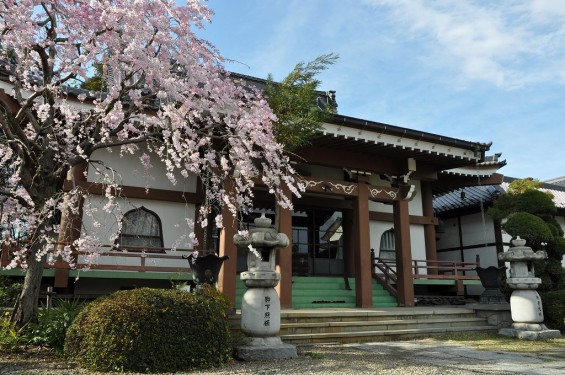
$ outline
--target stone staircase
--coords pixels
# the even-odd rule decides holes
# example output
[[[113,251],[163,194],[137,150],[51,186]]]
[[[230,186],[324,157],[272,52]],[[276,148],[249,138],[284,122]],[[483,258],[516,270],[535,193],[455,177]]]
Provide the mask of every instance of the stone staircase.
[[[341,277],[309,277],[293,276],[292,281],[293,285],[292,289],[292,307],[296,309],[313,308],[353,308],[356,306],[355,297],[355,278],[349,277],[346,282],[345,278]],[[379,284],[373,278],[372,283],[373,307],[392,307],[399,306],[395,298]],[[238,278],[236,285],[236,308],[241,308],[241,300],[246,288],[242,281]]]
[[[458,306],[434,306],[432,307],[355,309],[351,308],[337,308],[282,310],[281,315],[281,325],[280,336],[285,343],[298,344],[325,343],[345,343],[395,340],[429,336],[451,332],[474,331],[497,331],[497,327],[489,325],[485,318],[478,318],[473,310]],[[230,319],[231,329],[240,330],[240,314],[239,310]]]
[[[295,277],[293,279],[293,284],[292,305],[294,309],[315,308],[353,308],[356,306],[355,295],[355,278],[350,277],[346,279],[342,277]],[[388,293],[376,280],[372,280],[373,307],[394,307],[398,306],[397,299]]]

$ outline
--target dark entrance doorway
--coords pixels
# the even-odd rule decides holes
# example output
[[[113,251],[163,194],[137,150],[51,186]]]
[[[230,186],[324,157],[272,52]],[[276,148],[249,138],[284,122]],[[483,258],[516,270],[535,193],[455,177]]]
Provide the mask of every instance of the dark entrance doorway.
[[[294,210],[292,221],[292,231],[293,275],[344,275],[344,232],[342,224],[343,212],[339,210],[301,207],[297,206]]]

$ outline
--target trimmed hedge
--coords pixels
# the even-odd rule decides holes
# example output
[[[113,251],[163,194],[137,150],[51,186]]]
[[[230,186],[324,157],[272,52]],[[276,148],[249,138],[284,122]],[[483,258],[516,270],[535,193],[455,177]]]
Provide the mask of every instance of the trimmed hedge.
[[[223,365],[230,361],[232,352],[231,337],[226,314],[227,306],[223,295],[209,288],[200,293],[191,293],[175,290],[142,288],[128,291],[121,291],[95,301],[86,306],[68,330],[65,342],[65,354],[84,368],[97,371],[173,372],[215,367]]]

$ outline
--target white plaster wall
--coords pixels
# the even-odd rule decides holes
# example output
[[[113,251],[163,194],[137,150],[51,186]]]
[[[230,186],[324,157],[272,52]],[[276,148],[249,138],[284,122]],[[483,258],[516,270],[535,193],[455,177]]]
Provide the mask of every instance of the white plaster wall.
[[[156,189],[161,189],[188,192],[196,192],[196,178],[193,174],[185,178],[180,175],[176,175],[177,182],[174,186],[166,176],[166,171],[165,164],[159,160],[157,156],[151,155],[151,163],[153,167],[149,174],[143,169],[139,157],[147,150],[142,146],[135,155],[127,154],[120,156],[120,152],[119,148],[97,150],[92,155],[91,160],[98,160],[102,162],[104,166],[112,166],[112,171],[107,170],[103,166],[91,163],[89,165],[87,179],[91,182],[104,182],[104,175],[109,177],[111,181],[116,181],[119,185],[142,187],[150,187]]]
[[[393,224],[394,223],[390,222],[370,221],[369,225],[370,227],[370,240],[371,248],[375,250],[375,256],[378,257],[379,255],[380,243],[381,237],[384,232],[393,228]]]
[[[410,235],[412,254],[412,259],[419,260],[425,260],[426,258],[425,240],[424,227],[423,225],[411,225],[410,230]]]
[[[410,230],[410,235],[412,255],[412,259],[417,259],[422,260],[426,259],[424,228],[420,225],[411,225]],[[387,222],[370,221],[370,240],[371,248],[375,250],[375,256],[379,257],[380,242],[382,234],[393,227],[393,223]]]
[[[495,236],[493,223],[490,217],[485,217],[485,225],[483,225],[481,213],[461,217],[462,231],[462,243],[464,247],[472,246],[476,248],[464,250],[464,257],[463,261],[469,261],[474,262],[478,253],[481,258],[481,263],[484,268],[492,265],[497,266],[496,246],[483,246],[487,243],[495,243]],[[444,233],[439,234],[440,239],[436,242],[438,250],[454,248],[460,246],[459,239],[459,230],[457,218],[443,220],[443,225]],[[442,258],[446,252],[439,252],[438,256],[441,260],[461,260],[459,255],[458,259],[453,259],[452,256],[446,256],[446,259]],[[455,252],[459,253],[459,249]]]
[[[125,212],[143,206],[157,214],[161,220],[163,233],[164,247],[172,247],[179,237],[190,232],[189,228],[187,227],[185,217],[194,220],[195,208],[193,204],[178,203],[139,199],[118,199],[119,210],[113,213],[107,213],[100,207],[106,203],[104,197],[96,196],[90,196],[85,204],[99,208],[92,218],[88,215],[84,215],[83,224],[82,235],[86,235],[94,233],[105,243],[109,243],[110,237],[117,232],[117,222]],[[93,222],[95,219],[99,222],[101,226],[95,227]],[[187,248],[188,243],[184,243],[178,248]]]
[[[379,202],[369,201],[369,209],[370,211],[386,213],[393,213],[393,208],[392,204],[386,204]]]
[[[460,261],[461,259],[461,252],[458,250],[454,250],[450,251],[447,251],[439,253],[438,254],[438,260],[443,261]]]
[[[462,236],[463,246],[475,246],[482,244],[495,242],[495,236],[493,222],[492,218],[485,214],[483,224],[483,217],[480,212],[476,214],[468,215],[461,217],[461,224],[463,229]]]
[[[191,231],[186,222],[186,217],[194,221],[195,213],[195,205],[178,203],[136,199],[121,199],[117,201],[119,208],[113,213],[106,212],[101,208],[105,203],[104,197],[92,196],[85,202],[85,208],[90,207],[96,211],[93,216],[84,215],[83,219],[82,236],[94,236],[103,244],[111,244],[110,238],[116,234],[118,229],[117,224],[123,214],[132,209],[143,206],[157,214],[161,220],[162,226],[164,248],[175,247],[179,249],[192,249],[192,244],[188,237]],[[116,257],[101,257],[96,263],[110,265],[131,265],[140,266],[140,258]],[[179,260],[159,259],[147,259],[145,264],[166,267],[177,267]],[[178,251],[167,250],[166,254],[181,255],[185,252]]]
[[[457,218],[451,218],[442,220],[441,228],[443,229],[443,233],[437,233],[436,236],[437,241],[436,246],[438,250],[454,248],[460,246],[459,239],[459,231],[458,222]],[[438,257],[440,253],[439,252]]]
[[[484,268],[492,266],[498,267],[498,261],[497,254],[495,246],[486,246],[488,247],[483,247],[471,249],[464,249],[464,257],[463,261],[470,262],[475,262],[478,254],[480,257],[480,266]]]

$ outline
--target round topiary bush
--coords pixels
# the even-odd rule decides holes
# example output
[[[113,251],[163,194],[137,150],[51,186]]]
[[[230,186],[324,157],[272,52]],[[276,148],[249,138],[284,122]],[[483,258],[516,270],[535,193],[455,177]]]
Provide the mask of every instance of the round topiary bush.
[[[515,209],[518,212],[527,212],[535,215],[545,217],[543,216],[551,217],[556,211],[556,207],[553,201],[553,197],[542,191],[534,189],[523,192],[523,193],[518,195],[515,204],[516,204]]]
[[[104,371],[167,372],[183,371],[220,366],[230,361],[232,352],[231,338],[226,315],[226,304],[224,296],[210,288],[201,293],[188,293],[184,291],[143,288],[127,291],[121,291],[95,301],[86,306],[77,317],[67,332],[65,343],[65,354],[83,367],[91,370]]]
[[[543,242],[548,242],[552,240],[553,236],[549,227],[540,217],[524,212],[517,212],[509,217],[507,222],[502,225],[502,229],[504,230],[513,237],[520,236],[528,241],[527,246],[538,247]]]

